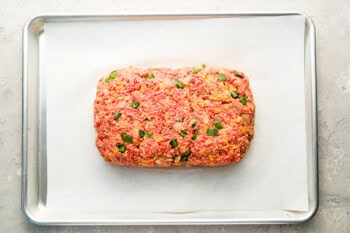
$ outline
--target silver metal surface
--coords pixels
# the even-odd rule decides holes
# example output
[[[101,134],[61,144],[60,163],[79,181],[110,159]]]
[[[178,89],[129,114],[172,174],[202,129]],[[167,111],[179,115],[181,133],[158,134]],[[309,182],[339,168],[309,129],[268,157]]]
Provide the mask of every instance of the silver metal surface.
[[[116,15],[108,14],[90,15],[86,14],[72,15],[60,14],[35,16],[25,25],[23,33],[23,84],[22,97],[23,103],[22,108],[23,112],[22,121],[22,208],[25,215],[30,222],[43,225],[82,225],[86,224],[115,225],[144,225],[154,224],[159,225],[194,224],[283,224],[298,223],[306,221],[313,217],[317,210],[318,204],[317,121],[316,69],[315,28],[311,19],[303,14],[291,12],[282,13],[246,13],[174,14],[170,15],[164,14],[149,15],[145,14],[122,14]],[[47,216],[44,210],[46,201],[47,185],[46,146],[46,96],[45,89],[38,88],[45,83],[45,79],[40,77],[45,68],[45,59],[39,47],[45,42],[41,36],[43,32],[43,24],[53,22],[84,22],[128,20],[170,19],[174,20],[188,18],[193,19],[234,17],[239,18],[250,17],[297,16],[297,15],[305,17],[305,80],[307,149],[308,153],[307,164],[309,200],[309,210],[305,212],[298,212],[277,210],[267,211],[232,211],[212,213],[201,212],[181,213],[127,214],[120,216],[109,215],[97,217],[84,218],[66,217],[61,215],[53,216]]]

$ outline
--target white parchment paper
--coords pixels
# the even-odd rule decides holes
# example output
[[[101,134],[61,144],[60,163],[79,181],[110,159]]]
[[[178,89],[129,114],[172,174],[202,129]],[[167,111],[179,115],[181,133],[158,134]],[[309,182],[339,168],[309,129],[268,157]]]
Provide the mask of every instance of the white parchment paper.
[[[67,210],[75,212],[169,212],[239,210],[289,210],[304,211],[308,209],[308,199],[306,165],[306,146],[304,80],[304,17],[293,16],[285,17],[200,19],[198,20],[126,21],[77,23],[59,23],[45,24],[45,44],[44,53],[46,65],[46,73],[42,74],[47,80],[47,156],[48,178],[47,208],[51,210]],[[98,79],[115,69],[128,66],[153,67],[162,66],[169,67],[198,66],[203,63],[212,66],[232,67],[243,71],[249,76],[256,104],[256,120],[255,135],[249,151],[244,160],[234,165],[212,168],[175,168],[165,169],[121,167],[107,164],[100,156],[95,146],[95,131],[93,125],[93,105]]]

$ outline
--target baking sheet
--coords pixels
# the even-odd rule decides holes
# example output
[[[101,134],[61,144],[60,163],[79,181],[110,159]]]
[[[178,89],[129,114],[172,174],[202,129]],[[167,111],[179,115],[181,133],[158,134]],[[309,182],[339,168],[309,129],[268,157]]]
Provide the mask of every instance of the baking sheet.
[[[244,18],[126,21],[78,23],[55,23],[45,24],[44,31],[46,68],[45,72],[47,97],[47,195],[46,210],[54,212],[84,213],[173,212],[242,210],[291,210],[304,211],[308,210],[308,197],[306,163],[306,145],[304,79],[304,40],[305,18],[300,16],[283,16],[285,17]],[[100,157],[94,145],[95,133],[93,126],[93,103],[98,79],[111,70],[131,65],[144,67],[157,66],[177,67],[199,65],[203,62],[211,66],[232,67],[243,71],[249,76],[257,107],[255,137],[246,158],[236,165],[214,168],[176,168],[166,169],[118,167],[107,164]]]

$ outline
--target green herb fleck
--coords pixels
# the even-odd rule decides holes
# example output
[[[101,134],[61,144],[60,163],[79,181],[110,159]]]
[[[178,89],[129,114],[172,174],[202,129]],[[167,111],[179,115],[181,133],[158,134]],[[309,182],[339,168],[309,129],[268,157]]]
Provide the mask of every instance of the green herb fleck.
[[[197,68],[191,73],[194,74],[198,74],[201,70],[202,72],[202,68]]]
[[[135,110],[136,109],[139,107],[140,104],[141,103],[135,100],[132,102],[132,106]]]
[[[214,128],[213,129],[209,128],[207,131],[207,136],[218,136],[218,129]]]
[[[236,77],[243,78],[243,74],[242,73],[238,71],[234,71],[234,74]]]
[[[182,89],[186,86],[176,78],[175,77],[174,81],[177,87],[181,89]]]
[[[191,124],[191,127],[194,128],[197,124],[198,121],[197,120],[193,120]]]
[[[184,130],[180,130],[182,131],[179,133],[181,137],[183,137],[184,138],[187,134],[188,133]]]
[[[244,105],[246,105],[248,101],[246,97],[244,95],[241,99],[240,97],[240,102]]]
[[[112,71],[109,76],[109,77],[105,79],[105,83],[109,83],[109,81],[116,78],[117,76],[117,70],[113,71]]]
[[[119,112],[117,112],[114,116],[114,120],[116,120],[120,118],[122,114]]]
[[[159,69],[154,67],[149,69],[152,71],[158,70]]]
[[[150,131],[145,131],[145,135],[149,138],[152,137],[152,133],[148,132]]]
[[[217,75],[217,78],[222,82],[227,80],[227,78],[224,74],[220,73]]]
[[[231,96],[233,99],[237,99],[239,96],[237,91],[235,90],[231,90],[230,92]]]
[[[191,154],[191,152],[192,151],[188,150],[182,154],[180,160],[180,161],[184,162],[188,162],[188,158]]]
[[[202,71],[202,70],[206,68],[206,64],[203,63],[200,68],[195,68],[193,72],[191,73],[193,74],[197,74]]]
[[[149,72],[147,77],[145,78],[148,79],[153,79],[154,77],[152,73],[150,72]]]
[[[126,151],[126,146],[122,144],[117,143],[116,145],[118,149],[118,152],[123,153]]]
[[[139,130],[139,134],[140,138],[143,138],[145,135],[145,131],[143,130]]]
[[[132,136],[129,135],[125,133],[121,133],[123,134],[121,136],[123,141],[131,144],[133,143],[133,139]]]
[[[196,139],[198,135],[198,131],[195,131],[192,135],[191,140],[195,140]]]
[[[223,127],[219,121],[215,121],[213,124],[216,128],[220,130],[220,129],[224,128]]]
[[[175,147],[178,146],[177,140],[176,139],[172,139],[174,140],[171,140],[169,144],[170,144],[173,149]]]
[[[115,78],[117,77],[117,72],[119,71],[115,70],[111,72],[110,77],[114,79]]]

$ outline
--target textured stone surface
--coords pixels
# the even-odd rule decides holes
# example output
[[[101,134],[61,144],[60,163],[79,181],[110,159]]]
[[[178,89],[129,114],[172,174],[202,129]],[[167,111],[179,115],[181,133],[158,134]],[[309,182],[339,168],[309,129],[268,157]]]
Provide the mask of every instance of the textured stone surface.
[[[178,1],[166,1],[154,0],[145,2],[132,0],[111,0],[107,1],[83,0],[50,1],[0,0],[0,7],[0,182],[0,232],[118,232],[166,232],[262,232],[266,233],[285,232],[350,232],[350,82],[350,16],[350,2],[346,0],[332,1],[328,0],[292,1],[285,0],[219,1],[182,0]],[[156,12],[177,11],[193,12],[204,11],[299,11],[308,14],[314,20],[317,31],[317,51],[319,135],[319,151],[320,207],[316,216],[310,221],[300,225],[226,226],[142,226],[132,227],[96,226],[78,226],[46,227],[36,226],[26,222],[20,210],[20,167],[21,163],[20,152],[21,120],[21,77],[22,27],[28,18],[38,13],[59,12],[108,12],[112,13],[150,11]]]

